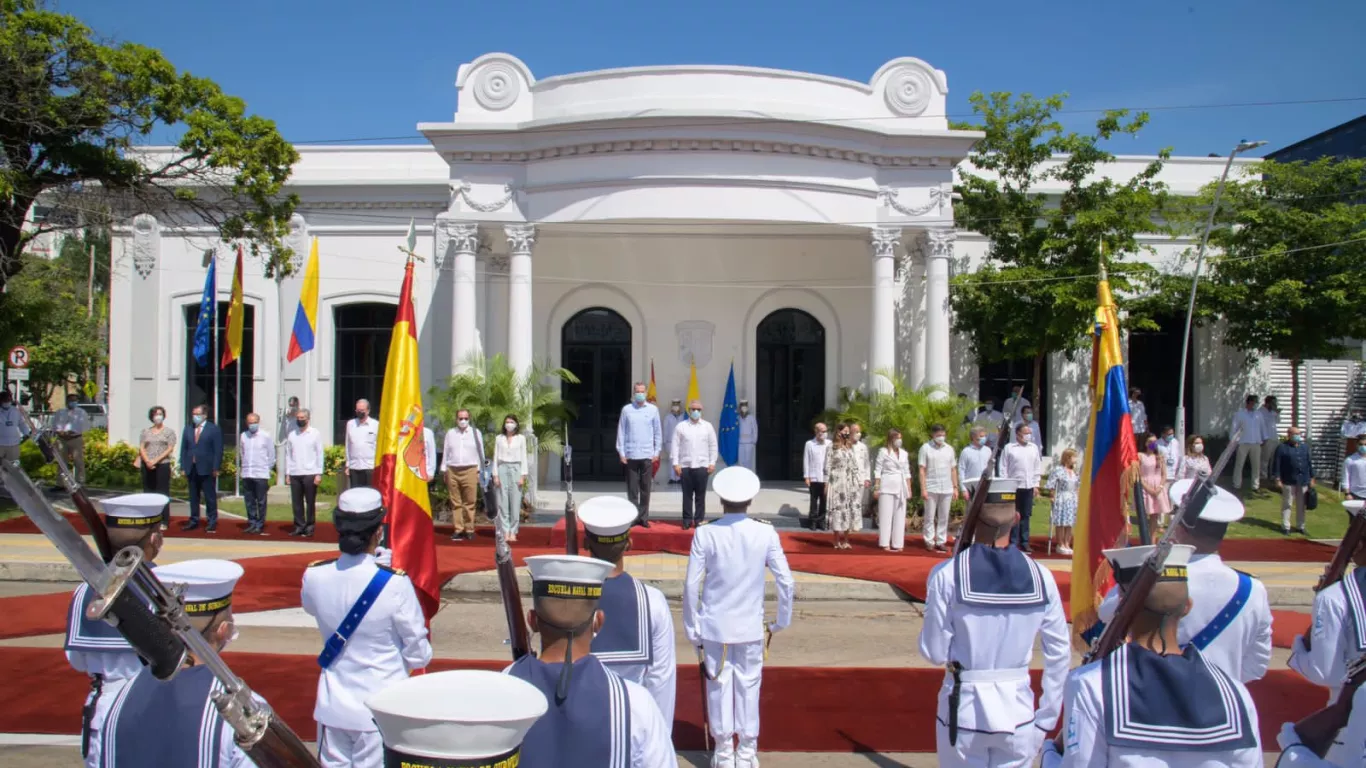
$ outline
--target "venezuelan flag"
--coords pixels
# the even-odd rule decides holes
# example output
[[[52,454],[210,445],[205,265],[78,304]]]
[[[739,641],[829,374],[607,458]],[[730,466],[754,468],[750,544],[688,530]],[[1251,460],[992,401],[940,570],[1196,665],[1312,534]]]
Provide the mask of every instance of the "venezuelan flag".
[[[234,361],[240,358],[243,341],[244,323],[243,273],[244,263],[243,248],[239,243],[227,321],[227,337],[219,368],[225,368]]]
[[[414,586],[426,617],[429,621],[439,607],[440,582],[438,578],[434,531],[426,468],[424,425],[416,320],[412,297],[413,263],[410,257],[406,266],[389,349],[382,392],[377,443],[376,484],[387,511],[393,567],[406,571]]]
[[[294,321],[287,357],[288,361],[292,362],[303,354],[313,349],[315,341],[317,309],[319,285],[319,263],[318,240],[315,236],[312,241],[310,255],[306,270],[299,303]]]
[[[1125,509],[1125,489],[1132,487],[1137,473],[1138,459],[1128,402],[1128,390],[1120,342],[1118,312],[1104,273],[1097,289],[1099,305],[1096,313],[1091,390],[1092,398],[1090,420],[1074,535],[1070,604],[1075,638],[1096,623],[1098,606],[1114,581],[1101,551],[1127,543],[1127,513]]]

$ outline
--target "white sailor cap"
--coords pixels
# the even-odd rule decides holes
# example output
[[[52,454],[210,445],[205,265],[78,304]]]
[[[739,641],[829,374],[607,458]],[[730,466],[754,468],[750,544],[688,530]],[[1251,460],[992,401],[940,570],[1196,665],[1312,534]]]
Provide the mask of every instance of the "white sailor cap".
[[[1116,581],[1121,584],[1126,584],[1134,578],[1155,549],[1156,545],[1146,545],[1104,550],[1103,554],[1114,572]],[[1194,546],[1177,544],[1171,546],[1165,561],[1160,566],[1158,581],[1183,581],[1187,579],[1187,567],[1194,552]]]
[[[1363,514],[1363,508],[1366,507],[1366,501],[1361,500],[1343,500],[1343,506],[1351,516],[1357,516]]]
[[[738,401],[740,405],[746,405],[750,403],[751,402],[747,399],[741,399]]]
[[[382,508],[382,496],[378,490],[368,487],[358,487],[348,489],[339,495],[336,510],[341,513],[358,514],[367,514]]]
[[[633,504],[624,498],[613,496],[598,496],[585,501],[578,509],[578,517],[591,537],[601,543],[612,544],[623,541],[629,537],[631,527],[638,517],[638,511]]]
[[[753,500],[762,488],[757,474],[742,466],[731,466],[723,469],[715,475],[713,482],[713,489],[723,502],[734,504],[745,504]]]
[[[517,765],[511,758],[517,756],[526,733],[548,710],[547,697],[531,683],[510,675],[480,669],[437,672],[405,678],[370,696],[365,702],[381,734],[386,754],[385,764],[426,766],[425,758],[441,765]]]
[[[533,584],[533,598],[551,598],[597,600],[601,597],[603,582],[615,567],[612,563],[589,557],[573,555],[539,555],[525,558]]]
[[[160,525],[163,520],[163,510],[171,500],[167,495],[154,493],[140,493],[111,497],[101,501],[108,527],[131,528],[146,528]]]
[[[1214,494],[1210,498],[1199,516],[1200,520],[1213,523],[1232,523],[1244,517],[1244,508],[1240,500],[1227,490],[1216,486]],[[1169,498],[1174,506],[1178,506],[1189,490],[1196,481],[1192,479],[1177,480],[1169,490]]]
[[[671,404],[681,404],[682,400],[681,398],[674,398],[670,400]]]
[[[159,566],[156,571],[157,578],[169,587],[182,586],[186,614],[192,617],[216,614],[230,606],[233,589],[245,570],[237,562],[215,559],[202,559],[182,561]]]
[[[1020,481],[1006,477],[993,477],[990,482],[986,503],[1009,503],[1014,502]]]

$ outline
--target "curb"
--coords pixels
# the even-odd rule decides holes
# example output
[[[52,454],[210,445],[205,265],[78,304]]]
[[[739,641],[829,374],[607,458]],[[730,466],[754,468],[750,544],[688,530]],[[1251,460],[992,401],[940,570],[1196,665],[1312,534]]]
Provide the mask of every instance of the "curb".
[[[820,601],[906,602],[901,592],[889,584],[863,581],[839,583],[823,582],[797,583],[796,598],[797,602]],[[495,572],[461,573],[443,585],[441,593],[444,597],[474,599],[489,597],[496,598],[500,593],[498,578]],[[660,589],[670,601],[682,600],[684,579],[653,579],[636,576],[640,581]],[[531,599],[531,583],[529,575],[518,572],[518,580],[520,591],[525,599]],[[765,599],[777,599],[776,585],[770,581],[765,584]]]

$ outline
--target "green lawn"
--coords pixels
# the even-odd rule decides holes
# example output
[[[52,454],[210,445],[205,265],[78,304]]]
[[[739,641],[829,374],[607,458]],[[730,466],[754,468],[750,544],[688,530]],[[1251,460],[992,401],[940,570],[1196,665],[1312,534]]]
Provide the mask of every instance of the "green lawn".
[[[267,503],[266,521],[287,522],[293,521],[292,505],[288,503]],[[316,516],[318,520],[331,522],[332,517],[332,511],[335,507],[336,501],[336,496],[318,494],[317,499],[317,505]],[[228,512],[245,517],[245,502],[239,499],[219,499],[219,512]]]

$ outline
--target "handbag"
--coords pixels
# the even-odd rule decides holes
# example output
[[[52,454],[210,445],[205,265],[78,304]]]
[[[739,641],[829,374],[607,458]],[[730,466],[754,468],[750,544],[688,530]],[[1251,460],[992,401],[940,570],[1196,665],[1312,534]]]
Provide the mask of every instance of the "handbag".
[[[1306,510],[1315,510],[1318,505],[1318,495],[1316,487],[1310,487],[1306,489],[1304,498]]]

